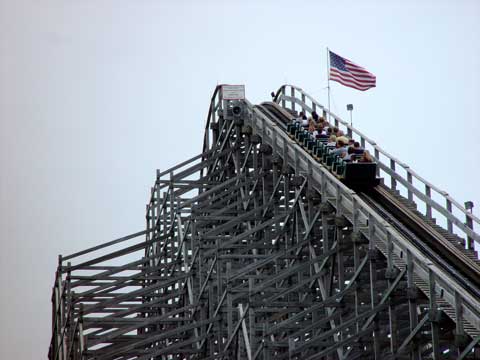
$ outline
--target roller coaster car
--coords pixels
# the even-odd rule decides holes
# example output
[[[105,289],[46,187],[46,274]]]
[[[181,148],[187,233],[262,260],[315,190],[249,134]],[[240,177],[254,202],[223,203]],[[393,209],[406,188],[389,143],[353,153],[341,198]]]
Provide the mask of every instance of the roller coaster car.
[[[343,183],[352,188],[357,189],[364,189],[374,187],[378,185],[380,181],[376,176],[377,162],[361,163],[363,162],[351,163],[347,162],[342,166],[337,169],[337,173],[335,174]]]
[[[377,162],[351,162],[342,160],[339,156],[330,153],[331,147],[327,145],[327,139],[324,138],[313,140],[307,130],[297,124],[287,124],[287,133],[292,138],[318,161],[331,171],[335,176],[348,186],[354,189],[366,189],[374,187],[378,185],[380,181],[376,176],[377,166]]]

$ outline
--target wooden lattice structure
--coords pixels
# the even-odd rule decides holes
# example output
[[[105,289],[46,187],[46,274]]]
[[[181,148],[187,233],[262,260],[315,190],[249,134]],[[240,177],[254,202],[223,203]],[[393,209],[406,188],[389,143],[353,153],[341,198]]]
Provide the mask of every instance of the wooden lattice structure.
[[[220,85],[212,97],[202,154],[163,172],[158,171],[147,207],[146,230],[60,259],[53,291],[53,328],[49,359],[373,359],[479,359],[480,299],[466,291],[459,283],[416,248],[407,236],[389,223],[361,196],[342,184],[292,140],[267,116],[246,101],[234,102],[223,100]],[[277,92],[276,102],[290,111],[327,111],[295,87],[288,96],[285,86]],[[475,259],[471,244],[479,239],[471,225],[462,227],[451,215],[444,236],[458,242],[462,239],[453,235],[453,225],[465,230],[464,253]],[[407,185],[406,197],[402,198],[396,187],[403,180],[392,175],[391,186],[382,185],[384,190],[409,206],[417,193]],[[435,204],[429,203],[424,217],[427,224]],[[384,171],[395,171],[395,162],[379,166]],[[231,112],[232,105],[240,106],[240,113]],[[332,114],[338,125],[346,124]],[[452,199],[446,203],[452,214]],[[370,140],[362,136],[363,147]],[[379,148],[373,151],[380,160]]]

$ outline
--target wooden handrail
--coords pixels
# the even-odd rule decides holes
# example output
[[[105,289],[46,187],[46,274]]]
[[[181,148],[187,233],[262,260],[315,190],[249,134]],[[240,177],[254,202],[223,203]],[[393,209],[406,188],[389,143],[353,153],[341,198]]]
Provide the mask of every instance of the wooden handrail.
[[[285,101],[300,105],[303,110],[311,112],[314,106],[321,109],[338,123],[344,126],[353,134],[359,136],[362,141],[362,145],[366,143],[372,147],[378,162],[382,164],[382,170],[386,172],[392,179],[392,185],[396,186],[397,180],[407,189],[410,199],[414,193],[425,205],[427,209],[427,217],[432,208],[440,212],[447,219],[447,230],[452,233],[452,224],[455,224],[467,237],[472,237],[479,243],[480,236],[474,230],[469,228],[464,222],[452,213],[453,208],[457,209],[464,215],[467,220],[469,219],[477,225],[475,226],[480,226],[480,219],[466,209],[446,192],[440,189],[425,179],[403,162],[393,156],[380,147],[377,143],[352,126],[336,114],[330,111],[318,102],[301,88],[290,84],[285,84],[280,87],[275,94],[274,101],[281,105]],[[431,198],[432,192],[439,194],[445,200],[444,204],[440,204]],[[425,192],[414,186],[413,179],[418,180],[425,189]],[[381,155],[387,158],[387,163],[384,163],[380,158]],[[399,173],[400,168],[406,171],[406,176]],[[309,106],[306,100],[310,101],[313,106]],[[425,196],[419,196],[421,194]]]

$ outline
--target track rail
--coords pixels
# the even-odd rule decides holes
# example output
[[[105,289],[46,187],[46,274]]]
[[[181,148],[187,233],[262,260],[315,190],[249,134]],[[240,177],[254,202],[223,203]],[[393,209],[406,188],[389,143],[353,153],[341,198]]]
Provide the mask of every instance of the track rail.
[[[414,214],[396,199],[386,190],[379,185],[366,193],[360,193],[359,195],[365,201],[402,234],[409,239],[425,255],[449,273],[469,292],[474,296],[480,297],[480,268],[469,258],[463,253],[457,249],[447,240],[420,218]]]
[[[277,104],[273,102],[265,102],[260,105],[255,106],[266,115],[270,117],[275,123],[281,127],[286,131],[288,122],[291,121],[292,116],[289,112],[282,108]]]

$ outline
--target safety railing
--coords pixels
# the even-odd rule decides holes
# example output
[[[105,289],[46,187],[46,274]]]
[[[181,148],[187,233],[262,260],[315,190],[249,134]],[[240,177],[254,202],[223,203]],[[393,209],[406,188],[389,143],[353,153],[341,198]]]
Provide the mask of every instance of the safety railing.
[[[418,210],[423,212],[428,219],[435,220],[451,234],[455,234],[465,239],[465,248],[474,249],[474,242],[480,247],[480,235],[474,231],[480,228],[480,220],[467,209],[454,199],[446,192],[438,188],[423,178],[407,165],[385,151],[375,142],[335,114],[328,110],[300,88],[292,85],[283,85],[276,92],[274,100],[283,107],[295,111],[302,111],[306,114],[316,111],[319,115],[323,115],[333,125],[344,131],[349,137],[358,138],[361,146],[370,152],[378,162],[378,175],[384,179],[384,184],[417,204]]]

